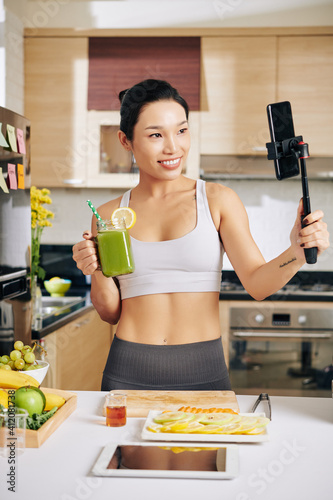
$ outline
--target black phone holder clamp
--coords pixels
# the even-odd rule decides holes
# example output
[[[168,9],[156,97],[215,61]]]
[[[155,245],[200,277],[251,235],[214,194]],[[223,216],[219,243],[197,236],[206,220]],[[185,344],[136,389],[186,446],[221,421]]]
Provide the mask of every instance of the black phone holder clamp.
[[[268,152],[267,158],[270,160],[277,160],[285,157],[292,156],[296,157],[300,161],[303,197],[303,209],[304,213],[302,216],[302,227],[304,227],[303,220],[311,211],[306,166],[305,159],[309,157],[308,144],[303,142],[303,136],[298,136],[280,141],[266,143],[267,152]],[[317,247],[304,249],[307,264],[315,264],[317,261]]]
[[[267,156],[268,160],[278,160],[285,157],[294,156],[299,159],[301,155],[301,148],[298,146],[302,145],[306,146],[307,155],[304,155],[304,157],[308,157],[308,145],[304,143],[301,135],[296,137],[292,138],[274,142],[266,143],[266,146],[268,154]]]

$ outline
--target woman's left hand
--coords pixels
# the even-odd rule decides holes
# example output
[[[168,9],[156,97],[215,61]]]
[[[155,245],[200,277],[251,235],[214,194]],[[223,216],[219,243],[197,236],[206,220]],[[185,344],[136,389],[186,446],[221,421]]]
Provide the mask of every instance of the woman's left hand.
[[[292,246],[299,255],[302,250],[304,256],[303,248],[307,248],[318,247],[318,255],[319,255],[330,246],[329,239],[329,233],[327,230],[327,225],[323,220],[324,214],[321,210],[317,210],[309,214],[304,218],[303,223],[306,226],[302,228],[301,219],[303,212],[303,200],[301,199],[298,209],[295,223],[290,235],[290,238]]]

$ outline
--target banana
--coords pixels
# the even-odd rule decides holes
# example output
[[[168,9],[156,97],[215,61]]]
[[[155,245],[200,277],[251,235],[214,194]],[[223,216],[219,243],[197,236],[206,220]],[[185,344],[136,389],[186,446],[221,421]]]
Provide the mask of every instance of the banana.
[[[31,385],[29,386],[39,387],[39,384],[36,379],[25,373],[12,370],[0,370],[0,387],[6,389],[17,389],[23,386]]]
[[[8,408],[8,394],[5,390],[1,389],[0,390],[0,404],[4,406],[6,408]]]
[[[52,408],[56,406],[56,407],[60,408],[66,401],[63,397],[53,393],[44,393],[46,398],[46,405],[44,410],[47,411],[51,410]]]

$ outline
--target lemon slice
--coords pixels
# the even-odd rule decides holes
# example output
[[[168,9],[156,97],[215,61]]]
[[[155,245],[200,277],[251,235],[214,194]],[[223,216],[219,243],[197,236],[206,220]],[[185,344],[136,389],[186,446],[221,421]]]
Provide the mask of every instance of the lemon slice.
[[[114,224],[123,219],[125,220],[125,223],[126,229],[131,229],[134,225],[136,221],[136,215],[135,211],[128,207],[120,207],[113,211],[112,215],[111,216],[111,222]]]
[[[247,432],[246,434],[251,435],[255,435],[262,434],[266,431],[265,427],[257,427],[252,430]]]
[[[260,428],[265,427],[266,427],[270,421],[270,419],[266,417],[259,417],[257,418],[256,427]]]
[[[228,424],[224,426],[221,426],[221,430],[220,433],[225,434],[233,434],[239,430],[241,429],[241,425],[237,423],[233,424]]]
[[[217,413],[209,413],[207,414],[202,414],[199,420],[198,421],[203,424],[207,424],[209,425],[214,424],[219,425],[223,425],[227,423],[232,421],[233,418],[231,414],[221,413],[217,414]]]
[[[157,424],[152,424],[147,427],[147,429],[151,432],[155,432],[153,433],[161,432],[161,426]]]
[[[194,421],[190,421],[185,429],[177,431],[180,433],[194,433],[199,432],[205,427],[204,425],[199,423],[199,422]]]
[[[256,429],[255,423],[251,424],[243,425],[241,425],[239,429],[233,432],[235,434],[247,434]]]
[[[204,427],[196,432],[202,433],[205,434],[214,434],[221,433],[223,428],[222,426],[214,424],[210,424],[208,425],[204,425]]]
[[[153,419],[155,423],[164,424],[172,422],[179,420],[189,420],[191,419],[191,415],[183,412],[168,412],[164,413],[161,413],[155,416]]]

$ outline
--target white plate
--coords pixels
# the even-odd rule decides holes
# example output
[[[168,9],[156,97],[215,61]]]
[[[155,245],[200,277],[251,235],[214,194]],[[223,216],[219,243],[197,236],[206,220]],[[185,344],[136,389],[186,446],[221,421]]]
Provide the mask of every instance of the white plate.
[[[179,433],[171,433],[153,432],[148,430],[149,425],[154,424],[153,418],[162,412],[159,410],[151,410],[148,415],[141,434],[142,439],[154,441],[172,441],[195,442],[203,442],[210,443],[208,442],[237,443],[260,443],[270,440],[266,429],[262,434],[254,435],[228,434],[201,434],[197,433],[193,434]],[[263,413],[240,413],[241,416],[253,416],[257,417],[266,415]]]

